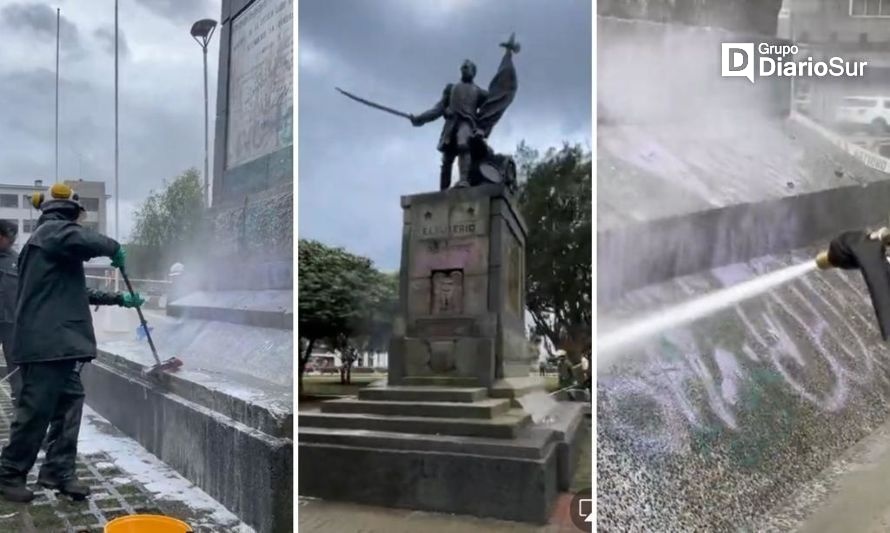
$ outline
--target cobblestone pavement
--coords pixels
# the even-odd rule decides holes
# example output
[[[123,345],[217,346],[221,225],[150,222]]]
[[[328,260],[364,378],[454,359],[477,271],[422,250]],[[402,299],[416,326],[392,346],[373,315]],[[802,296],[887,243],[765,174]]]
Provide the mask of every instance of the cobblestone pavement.
[[[160,514],[177,518],[190,524],[196,532],[251,532],[236,517],[217,504],[208,496],[125,436],[91,410],[85,408],[80,449],[85,452],[78,457],[77,469],[80,480],[90,485],[93,494],[85,501],[77,502],[48,490],[40,490],[30,505],[14,504],[0,500],[0,531],[28,533],[63,532],[67,533],[102,532],[105,524],[116,517],[131,514]],[[0,388],[0,442],[4,445],[8,441],[10,424],[13,414],[7,386],[3,384]],[[36,491],[36,478],[43,451],[29,477],[29,487]]]
[[[581,533],[580,529],[575,527],[568,516],[572,497],[572,493],[562,493],[556,503],[549,524],[544,526],[481,518],[369,506],[307,498],[299,498],[297,511],[300,533],[415,533],[419,532],[440,533]],[[581,452],[581,461],[571,488],[574,491],[589,490],[592,482],[592,453],[589,444]],[[592,425],[589,417],[585,423]]]

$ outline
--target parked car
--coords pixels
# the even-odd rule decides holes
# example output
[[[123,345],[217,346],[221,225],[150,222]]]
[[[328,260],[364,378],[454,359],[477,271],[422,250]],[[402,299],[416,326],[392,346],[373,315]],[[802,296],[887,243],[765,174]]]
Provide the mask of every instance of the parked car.
[[[890,97],[876,96],[850,96],[843,98],[836,109],[835,120],[838,125],[845,127],[866,128],[874,135],[887,135],[890,130]]]

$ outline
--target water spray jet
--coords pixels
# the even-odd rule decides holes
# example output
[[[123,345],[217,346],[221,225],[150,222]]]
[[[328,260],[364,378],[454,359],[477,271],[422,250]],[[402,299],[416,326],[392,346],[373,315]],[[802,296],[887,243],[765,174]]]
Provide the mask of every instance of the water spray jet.
[[[598,365],[601,365],[614,357],[615,352],[658,334],[710,315],[800,277],[816,269],[814,262],[806,262],[763,275],[751,280],[728,287],[653,314],[598,337],[597,343]],[[603,357],[608,354],[613,357]]]
[[[735,285],[727,287],[642,318],[597,338],[597,365],[601,366],[612,361],[620,351],[653,336],[708,316],[796,279],[817,269],[823,271],[835,268],[846,270],[860,269],[866,283],[883,339],[890,340],[890,266],[885,252],[890,241],[890,229],[882,228],[874,232],[852,231],[843,233],[830,242],[828,249],[818,253],[815,260],[781,269]]]

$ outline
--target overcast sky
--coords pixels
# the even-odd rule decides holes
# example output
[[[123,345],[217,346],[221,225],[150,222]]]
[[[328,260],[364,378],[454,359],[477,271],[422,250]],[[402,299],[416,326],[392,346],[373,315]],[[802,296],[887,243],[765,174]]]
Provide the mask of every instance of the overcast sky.
[[[114,160],[114,0],[56,0],[52,2],[0,0],[0,35],[4,36],[0,52],[0,183],[32,184],[35,178],[51,184],[55,177],[54,148],[55,62],[56,7],[61,8],[60,177],[107,181],[109,194],[113,194]],[[201,18],[220,19],[220,0],[120,0],[120,54],[119,89],[121,236],[126,237],[132,226],[132,211],[152,189],[192,166],[203,169],[203,81],[201,49],[188,33],[192,23]],[[218,36],[214,36],[209,55],[211,137],[215,107]],[[113,198],[109,203],[109,233],[113,235]]]
[[[460,62],[469,57],[478,65],[477,84],[487,88],[504,52],[497,45],[515,31],[523,49],[514,59],[519,81],[518,95],[489,139],[496,152],[512,153],[521,139],[541,150],[567,141],[591,145],[591,1],[583,0],[299,0],[299,237],[316,239],[374,259],[380,269],[397,270],[401,241],[400,195],[437,190],[440,155],[436,148],[442,120],[414,129],[408,121],[360,105],[335,92],[336,86],[415,115],[434,105],[446,84],[458,80]]]

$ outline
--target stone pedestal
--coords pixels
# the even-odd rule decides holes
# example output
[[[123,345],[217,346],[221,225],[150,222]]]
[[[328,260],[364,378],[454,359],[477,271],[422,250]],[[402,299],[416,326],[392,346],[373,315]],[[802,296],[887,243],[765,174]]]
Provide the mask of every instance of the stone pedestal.
[[[525,287],[525,241],[527,229],[513,199],[502,185],[487,185],[476,187],[402,197],[404,219],[400,287],[400,309],[389,353],[389,385],[420,384],[430,378],[448,378],[453,383],[491,388],[502,378],[528,378],[531,362],[524,329]]]
[[[582,423],[582,404],[555,402],[539,391],[537,399],[524,394],[543,388],[540,379],[530,377],[531,357],[524,333],[525,227],[514,201],[502,186],[489,185],[405,197],[399,314],[390,347],[388,384],[361,389],[357,397],[323,402],[318,410],[299,413],[299,491],[302,495],[380,505],[546,523],[558,492],[570,488],[581,442],[589,437]]]

